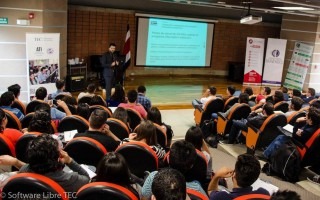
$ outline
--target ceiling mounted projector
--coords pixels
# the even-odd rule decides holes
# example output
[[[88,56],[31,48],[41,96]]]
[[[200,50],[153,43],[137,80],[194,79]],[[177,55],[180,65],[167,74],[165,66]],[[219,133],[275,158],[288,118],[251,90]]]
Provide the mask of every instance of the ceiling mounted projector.
[[[262,17],[261,16],[257,16],[249,15],[247,16],[246,16],[240,19],[240,23],[243,24],[254,24],[258,23],[262,21]]]

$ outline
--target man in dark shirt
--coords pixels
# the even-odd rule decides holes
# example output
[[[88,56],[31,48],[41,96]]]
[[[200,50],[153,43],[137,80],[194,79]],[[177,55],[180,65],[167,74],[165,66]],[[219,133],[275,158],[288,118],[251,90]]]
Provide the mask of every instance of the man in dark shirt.
[[[230,200],[240,196],[251,194],[262,194],[269,195],[268,191],[262,188],[257,188],[259,189],[253,191],[252,185],[258,178],[260,174],[260,164],[258,160],[252,155],[247,154],[243,154],[238,156],[234,169],[229,169],[231,168],[224,167],[217,171],[210,182],[208,188],[208,193],[210,197],[210,200]],[[223,191],[218,191],[218,183],[220,178],[228,178],[231,177],[233,184],[233,188],[231,192]]]
[[[109,153],[109,151],[113,151],[118,147],[120,143],[120,139],[115,136],[109,129],[108,125],[105,123],[107,119],[108,115],[105,110],[99,109],[95,109],[92,113],[89,119],[89,130],[83,133],[79,133],[74,136],[75,137],[88,137],[96,140],[102,144],[106,149]]]

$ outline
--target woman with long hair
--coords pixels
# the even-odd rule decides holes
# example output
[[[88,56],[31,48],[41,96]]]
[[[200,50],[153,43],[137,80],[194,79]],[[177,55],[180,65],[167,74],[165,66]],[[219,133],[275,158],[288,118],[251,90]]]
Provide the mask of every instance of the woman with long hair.
[[[6,128],[8,121],[6,114],[3,109],[0,108],[0,133],[11,141],[14,146],[15,146],[20,137],[24,134],[16,129]]]
[[[110,99],[109,101],[108,99],[108,106],[111,107],[116,107],[121,103],[126,103],[127,101],[125,96],[125,92],[122,86],[123,85],[118,84],[116,85],[115,86],[115,90]]]

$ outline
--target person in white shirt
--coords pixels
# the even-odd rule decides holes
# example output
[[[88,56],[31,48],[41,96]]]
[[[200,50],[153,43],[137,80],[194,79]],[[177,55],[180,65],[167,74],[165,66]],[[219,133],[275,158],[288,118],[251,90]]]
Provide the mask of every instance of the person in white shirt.
[[[207,102],[216,98],[217,98],[216,95],[216,88],[212,86],[210,87],[206,90],[202,96],[202,98],[200,100],[194,99],[192,102],[193,107],[196,108],[200,106],[202,106],[202,108],[204,108]]]

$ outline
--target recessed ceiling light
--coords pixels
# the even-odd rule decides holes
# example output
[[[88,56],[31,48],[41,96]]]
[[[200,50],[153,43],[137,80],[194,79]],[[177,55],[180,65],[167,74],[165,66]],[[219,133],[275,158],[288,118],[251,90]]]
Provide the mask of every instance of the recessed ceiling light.
[[[291,11],[295,10],[299,10],[301,11],[304,10],[302,11],[309,10],[315,10],[313,8],[301,7],[273,7],[273,8],[285,10],[293,10]]]

